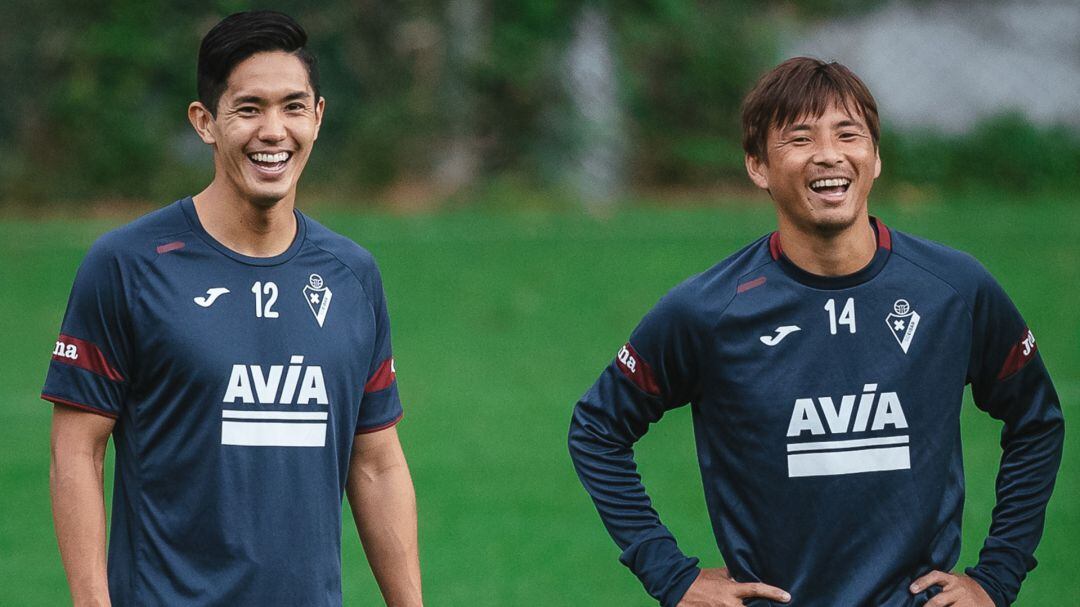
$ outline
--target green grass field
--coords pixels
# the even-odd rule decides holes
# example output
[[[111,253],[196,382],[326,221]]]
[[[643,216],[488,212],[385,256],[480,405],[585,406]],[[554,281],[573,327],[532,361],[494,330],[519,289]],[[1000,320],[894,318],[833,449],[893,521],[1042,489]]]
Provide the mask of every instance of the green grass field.
[[[771,209],[763,205],[669,210],[635,207],[603,221],[570,213],[535,212],[516,214],[467,212],[407,217],[316,212],[318,219],[369,248],[380,261],[390,302],[399,380],[407,414],[399,428],[412,469],[419,500],[421,556],[429,605],[652,605],[635,578],[616,561],[618,554],[576,478],[564,444],[571,407],[615,353],[644,312],[670,287],[773,228]],[[37,398],[73,276],[88,245],[118,221],[5,221],[0,222],[0,316],[3,320],[0,420],[0,491],[5,514],[0,520],[0,604],[24,606],[66,604],[68,596],[52,529],[47,485],[50,406]],[[1080,240],[1080,205],[1063,200],[1020,205],[964,203],[878,206],[874,211],[892,227],[928,237],[975,254],[1002,282],[1032,326],[1071,421],[1080,413]],[[669,414],[638,447],[638,461],[657,508],[687,551],[711,567],[721,563],[708,524],[694,450],[688,407]],[[1080,441],[1072,429],[1038,557],[1041,563],[1025,583],[1018,606],[1070,605],[1080,594],[1080,578],[1072,569],[1072,550],[1080,538]],[[968,494],[961,565],[972,564],[988,526],[999,449],[998,424],[967,403],[964,430]],[[350,522],[344,540],[344,590],[348,606],[381,603]]]

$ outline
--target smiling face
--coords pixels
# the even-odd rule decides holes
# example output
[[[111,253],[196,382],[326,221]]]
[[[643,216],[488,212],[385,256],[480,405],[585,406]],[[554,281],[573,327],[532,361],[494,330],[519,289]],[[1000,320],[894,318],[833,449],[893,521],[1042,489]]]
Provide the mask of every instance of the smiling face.
[[[880,174],[881,166],[877,148],[864,118],[857,113],[850,113],[841,105],[830,103],[820,116],[801,116],[784,127],[772,126],[768,130],[764,159],[746,155],[746,168],[753,182],[759,187],[768,191],[776,204],[780,220],[805,233],[832,234],[845,230],[859,220],[867,221],[867,198],[874,181]]]
[[[238,64],[229,75],[226,91],[221,95],[215,117],[198,101],[189,106],[189,116],[202,140],[214,147],[215,181],[230,189],[240,198],[260,207],[271,206],[285,198],[295,196],[296,186],[318,134],[324,107],[324,99],[316,100],[304,64],[293,54],[277,51],[256,53]]]

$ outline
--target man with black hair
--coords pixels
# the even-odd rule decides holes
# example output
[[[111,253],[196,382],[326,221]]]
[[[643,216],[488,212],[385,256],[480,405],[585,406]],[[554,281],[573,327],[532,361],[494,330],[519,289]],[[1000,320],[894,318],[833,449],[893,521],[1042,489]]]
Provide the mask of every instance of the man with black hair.
[[[213,149],[215,177],[204,190],[106,234],[93,245],[78,272],[41,396],[54,403],[50,479],[56,533],[75,605],[341,605],[341,503],[346,491],[368,559],[388,605],[422,605],[414,490],[395,427],[402,415],[391,348],[389,318],[379,271],[370,253],[295,210],[297,183],[317,137],[325,108],[314,57],[305,49],[305,31],[287,15],[264,11],[231,15],[204,37],[198,59],[198,97],[187,114],[199,137]],[[116,483],[107,563],[102,473],[105,448],[111,435],[116,449]]]
[[[744,101],[742,117],[746,169],[753,183],[770,194],[776,208],[778,229],[672,289],[645,317],[574,411],[568,439],[573,462],[605,525],[622,550],[620,559],[664,606],[673,607],[784,604],[803,607],[869,606],[1004,607],[1014,601],[1034,558],[1062,451],[1064,428],[1059,402],[1030,330],[1003,290],[976,260],[958,251],[891,229],[868,213],[868,194],[880,171],[878,106],[861,80],[841,64],[802,57],[789,60],[763,75]],[[700,468],[713,532],[727,567],[702,569],[682,551],[653,508],[635,467],[633,445],[669,410],[691,403]],[[951,573],[959,558],[964,489],[959,419],[963,393],[969,383],[976,406],[1004,423],[996,508],[978,563],[961,574]]]

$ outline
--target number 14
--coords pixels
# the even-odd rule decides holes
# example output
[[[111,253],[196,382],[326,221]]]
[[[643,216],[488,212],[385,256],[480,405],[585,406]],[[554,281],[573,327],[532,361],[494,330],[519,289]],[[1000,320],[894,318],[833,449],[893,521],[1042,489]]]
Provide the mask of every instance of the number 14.
[[[856,326],[854,300],[853,298],[848,298],[845,303],[838,319],[836,313],[836,303],[835,299],[829,299],[823,308],[829,313],[830,329],[830,334],[836,335],[838,331],[838,325],[847,325],[851,334],[856,334]]]

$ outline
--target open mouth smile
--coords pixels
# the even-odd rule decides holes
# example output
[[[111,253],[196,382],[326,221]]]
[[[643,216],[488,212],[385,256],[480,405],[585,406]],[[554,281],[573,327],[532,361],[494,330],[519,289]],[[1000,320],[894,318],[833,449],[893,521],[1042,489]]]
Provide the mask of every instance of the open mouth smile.
[[[282,151],[283,152],[270,153],[260,152],[247,154],[248,159],[256,168],[260,173],[272,176],[280,175],[283,172],[292,156],[292,152]]]
[[[836,200],[842,199],[849,188],[851,183],[851,179],[844,177],[830,177],[813,180],[809,185],[809,188],[816,193],[827,199]]]

